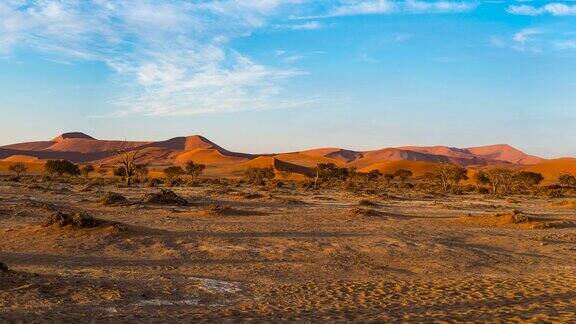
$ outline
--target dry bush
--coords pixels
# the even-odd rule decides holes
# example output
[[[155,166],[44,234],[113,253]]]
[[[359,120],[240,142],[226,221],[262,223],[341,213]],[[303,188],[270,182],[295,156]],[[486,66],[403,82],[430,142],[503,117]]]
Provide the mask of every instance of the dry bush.
[[[333,197],[321,196],[315,196],[312,198],[316,200],[327,201],[334,201],[337,199],[331,198]]]
[[[124,205],[128,204],[128,201],[126,197],[118,193],[112,192],[108,192],[101,200],[102,204],[107,205]]]
[[[234,195],[238,197],[238,198],[250,200],[255,199],[260,199],[264,197],[262,194],[254,192],[236,192]]]
[[[70,214],[61,212],[56,212],[47,218],[43,225],[46,227],[52,226],[54,225],[60,228],[66,226],[71,226],[77,228],[92,228],[98,226],[100,221],[87,214],[83,212],[75,213]]]
[[[163,184],[163,181],[161,179],[157,178],[153,178],[148,181],[148,186],[151,187],[157,187],[162,184]]]
[[[370,200],[366,199],[361,199],[358,203],[359,205],[373,207],[378,206],[378,204]]]
[[[275,195],[270,195],[266,198],[270,201],[273,201],[281,204],[296,205],[300,205],[307,204],[303,201],[295,198],[290,198],[274,196]]]
[[[348,210],[347,214],[351,216],[362,216],[364,217],[377,216],[380,214],[379,212],[373,209],[369,208],[351,208],[353,209]]]
[[[188,205],[188,201],[171,190],[163,189],[159,192],[155,193],[150,193],[145,195],[143,201],[146,203],[164,205]]]
[[[474,217],[469,217],[472,215],[468,215],[459,219],[458,222],[463,223],[469,226],[492,227],[509,227],[513,225],[518,228],[543,229],[552,227],[550,223],[536,218],[531,217],[518,210],[513,210],[509,212],[499,213]]]
[[[45,227],[51,227],[53,226],[58,228],[69,227],[76,229],[88,229],[108,225],[116,231],[123,232],[127,230],[125,226],[119,223],[106,221],[95,218],[85,212],[69,213],[60,212],[56,212],[48,217],[42,225]]]

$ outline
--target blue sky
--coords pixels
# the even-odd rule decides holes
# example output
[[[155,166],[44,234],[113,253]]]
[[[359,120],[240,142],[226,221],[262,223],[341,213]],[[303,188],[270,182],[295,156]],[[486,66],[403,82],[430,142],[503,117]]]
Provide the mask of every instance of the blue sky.
[[[366,149],[406,145],[445,145],[463,147],[506,142],[534,154],[551,157],[576,155],[576,33],[576,2],[542,1],[435,1],[337,0],[333,1],[281,0],[201,0],[2,0],[0,10],[0,144],[51,138],[63,131],[82,131],[101,139],[161,139],[190,134],[202,134],[228,149],[254,153],[297,150],[325,146]]]

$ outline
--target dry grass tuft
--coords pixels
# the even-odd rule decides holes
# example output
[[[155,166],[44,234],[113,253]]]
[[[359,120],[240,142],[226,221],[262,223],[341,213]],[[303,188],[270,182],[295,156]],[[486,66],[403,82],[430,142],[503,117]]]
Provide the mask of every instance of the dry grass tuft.
[[[249,200],[256,199],[260,199],[264,197],[261,193],[251,192],[238,192],[233,195],[240,199],[245,199]]]
[[[513,228],[536,229],[543,229],[552,227],[551,223],[536,218],[530,217],[518,210],[514,210],[504,213],[499,213],[488,215],[472,216],[471,213],[457,219],[456,222],[471,227],[502,227]]]
[[[80,229],[90,229],[98,227],[108,227],[119,232],[123,232],[127,230],[125,226],[119,223],[106,221],[95,218],[84,212],[72,213],[56,212],[48,217],[42,225],[45,227],[67,228]]]
[[[127,198],[122,195],[118,193],[112,192],[108,192],[105,197],[104,196],[101,200],[102,204],[107,205],[124,205],[128,204],[128,202]]]
[[[157,193],[152,193],[146,194],[143,200],[146,203],[164,205],[188,205],[188,201],[171,190],[167,189],[163,189]]]
[[[367,199],[362,199],[359,201],[359,205],[373,207],[379,206],[378,205],[377,203]]]

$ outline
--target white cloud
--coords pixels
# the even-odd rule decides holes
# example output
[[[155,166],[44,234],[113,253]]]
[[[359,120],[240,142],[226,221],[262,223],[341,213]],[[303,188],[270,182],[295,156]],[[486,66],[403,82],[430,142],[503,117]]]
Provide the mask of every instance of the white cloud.
[[[401,13],[412,14],[429,14],[458,13],[467,12],[476,8],[477,4],[475,1],[431,1],[409,0],[350,0],[346,1],[342,1],[332,7],[326,14],[316,16],[302,17],[300,19],[324,18],[344,16],[366,15],[385,14],[397,14]]]
[[[49,60],[68,62],[91,60],[104,62],[115,74],[115,78],[124,88],[124,97],[111,100],[120,109],[113,115],[123,115],[133,113],[158,115],[169,114],[185,114],[288,107],[304,103],[284,95],[282,85],[284,80],[303,73],[299,71],[275,68],[259,64],[232,49],[229,40],[247,35],[266,24],[267,20],[283,7],[299,4],[302,0],[218,0],[194,2],[183,0],[1,0],[0,5],[0,53],[8,55],[14,48],[25,48],[39,52]]]
[[[554,51],[571,50],[576,50],[576,42],[574,39],[573,33],[558,33],[555,29],[547,28],[527,28],[520,30],[507,37],[491,37],[490,42],[491,46],[513,50],[520,52],[536,54]]]
[[[315,30],[320,29],[324,27],[324,25],[317,21],[312,21],[301,24],[299,24],[289,25],[288,28],[294,30]]]
[[[540,15],[549,14],[555,16],[576,16],[576,5],[570,5],[562,3],[549,3],[545,5],[540,7],[536,7],[528,5],[512,5],[507,8],[507,12],[517,15],[539,16]]]
[[[516,42],[522,44],[524,44],[533,40],[534,40],[534,36],[540,34],[541,32],[540,30],[532,28],[527,28],[515,33],[512,38]]]

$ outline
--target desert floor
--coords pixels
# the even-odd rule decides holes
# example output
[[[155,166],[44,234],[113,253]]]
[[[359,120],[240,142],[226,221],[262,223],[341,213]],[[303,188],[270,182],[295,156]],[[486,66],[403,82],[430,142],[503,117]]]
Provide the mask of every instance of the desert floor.
[[[159,190],[145,187],[122,188],[61,184],[0,181],[0,262],[7,264],[11,271],[0,274],[0,320],[48,322],[72,321],[177,322],[182,320],[275,321],[479,321],[576,321],[576,209],[560,208],[551,200],[516,197],[503,199],[477,195],[452,196],[402,195],[358,195],[336,190],[309,192],[286,189],[262,190],[258,196],[254,188],[209,186],[172,188],[191,202],[189,206],[161,206],[142,203],[143,194]],[[121,223],[126,231],[109,226],[86,229],[44,227],[40,225],[53,211],[83,211],[97,218]],[[534,229],[532,224],[508,224],[488,215],[517,209],[540,222],[548,221],[552,228]],[[108,190],[121,193],[131,201],[128,206],[105,206],[99,201]],[[375,206],[360,206],[361,198],[375,202]],[[213,209],[216,204],[230,207],[226,209]]]

